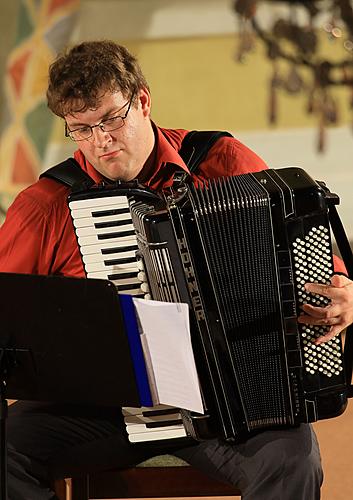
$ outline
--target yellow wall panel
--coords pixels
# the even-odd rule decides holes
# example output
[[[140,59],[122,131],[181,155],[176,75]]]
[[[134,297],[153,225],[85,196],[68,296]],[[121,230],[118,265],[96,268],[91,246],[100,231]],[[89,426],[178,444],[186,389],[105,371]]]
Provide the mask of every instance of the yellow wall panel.
[[[150,84],[154,99],[153,116],[155,120],[165,126],[197,128],[210,128],[238,130],[260,129],[269,128],[268,121],[269,80],[272,74],[272,65],[264,55],[264,48],[259,42],[255,51],[247,56],[245,63],[240,64],[235,61],[237,45],[236,36],[224,36],[198,38],[158,40],[139,42],[126,41],[126,44],[133,53],[137,55]],[[306,113],[307,99],[304,95],[290,96],[279,90],[278,95],[278,128],[315,126],[317,122],[316,118]],[[339,88],[334,90],[340,105],[340,116],[341,124],[350,120],[350,112],[348,104],[349,96],[347,89]],[[337,50],[337,46],[326,41],[324,50],[326,54],[333,53],[339,58],[344,52]]]

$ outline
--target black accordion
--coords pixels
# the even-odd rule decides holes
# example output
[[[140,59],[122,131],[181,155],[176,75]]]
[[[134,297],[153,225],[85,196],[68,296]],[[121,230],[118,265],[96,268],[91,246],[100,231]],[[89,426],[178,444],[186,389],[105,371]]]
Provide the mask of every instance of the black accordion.
[[[211,180],[199,186],[179,184],[158,196],[145,189],[120,185],[91,191],[93,197],[112,197],[125,192],[127,196],[132,223],[138,260],[144,263],[144,271],[136,273],[143,282],[141,290],[148,290],[152,299],[164,301],[185,302],[190,305],[192,341],[205,407],[205,416],[182,410],[184,424],[188,434],[200,439],[215,436],[230,440],[242,439],[262,429],[283,427],[337,416],[343,412],[347,403],[347,388],[341,339],[337,337],[321,345],[314,345],[313,340],[325,333],[327,327],[298,324],[297,319],[303,303],[326,306],[328,302],[325,297],[307,293],[303,285],[308,282],[328,283],[333,273],[331,239],[328,212],[329,204],[338,204],[338,198],[298,168],[286,168]],[[87,196],[87,192],[71,195],[73,201]],[[110,229],[105,233],[114,238]],[[110,279],[109,272],[101,276]]]

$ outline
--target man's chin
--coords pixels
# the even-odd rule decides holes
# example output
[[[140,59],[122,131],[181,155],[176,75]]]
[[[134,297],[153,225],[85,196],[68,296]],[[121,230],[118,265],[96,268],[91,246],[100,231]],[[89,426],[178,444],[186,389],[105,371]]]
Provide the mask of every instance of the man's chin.
[[[115,166],[111,166],[111,168],[102,168],[101,170],[101,174],[108,180],[112,182],[122,181],[126,182],[132,177],[127,173],[129,172],[123,172],[125,171],[120,168]]]
[[[103,176],[113,182],[120,181],[124,182],[128,182],[136,178],[135,170],[127,165],[118,165],[117,162],[107,162],[101,166],[100,171]]]
[[[112,175],[106,176],[107,179],[112,182],[129,182],[133,180],[134,178],[130,176],[132,175],[127,175],[115,174],[117,175]]]

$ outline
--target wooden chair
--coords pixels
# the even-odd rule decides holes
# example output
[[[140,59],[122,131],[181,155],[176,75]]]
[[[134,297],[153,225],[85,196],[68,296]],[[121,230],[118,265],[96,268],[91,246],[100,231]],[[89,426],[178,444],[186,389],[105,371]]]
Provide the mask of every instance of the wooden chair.
[[[196,469],[186,464],[181,460],[167,455],[148,460],[139,466],[132,468],[106,471],[98,473],[88,474],[82,477],[70,478],[69,487],[65,487],[63,481],[57,481],[55,485],[56,493],[60,500],[73,500],[108,499],[178,497],[240,497],[240,491],[231,486],[210,478]]]

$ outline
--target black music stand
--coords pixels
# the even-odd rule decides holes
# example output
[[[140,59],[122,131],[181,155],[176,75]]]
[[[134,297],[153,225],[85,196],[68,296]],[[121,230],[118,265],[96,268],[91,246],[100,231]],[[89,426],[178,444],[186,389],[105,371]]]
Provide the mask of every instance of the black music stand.
[[[1,400],[0,415],[0,500],[7,500],[6,420],[7,416],[7,398],[18,399],[112,406],[140,406],[140,400],[118,295],[113,284],[105,280],[24,275],[20,274],[0,273],[0,290],[2,291],[0,305],[1,330],[0,339],[0,396]]]

